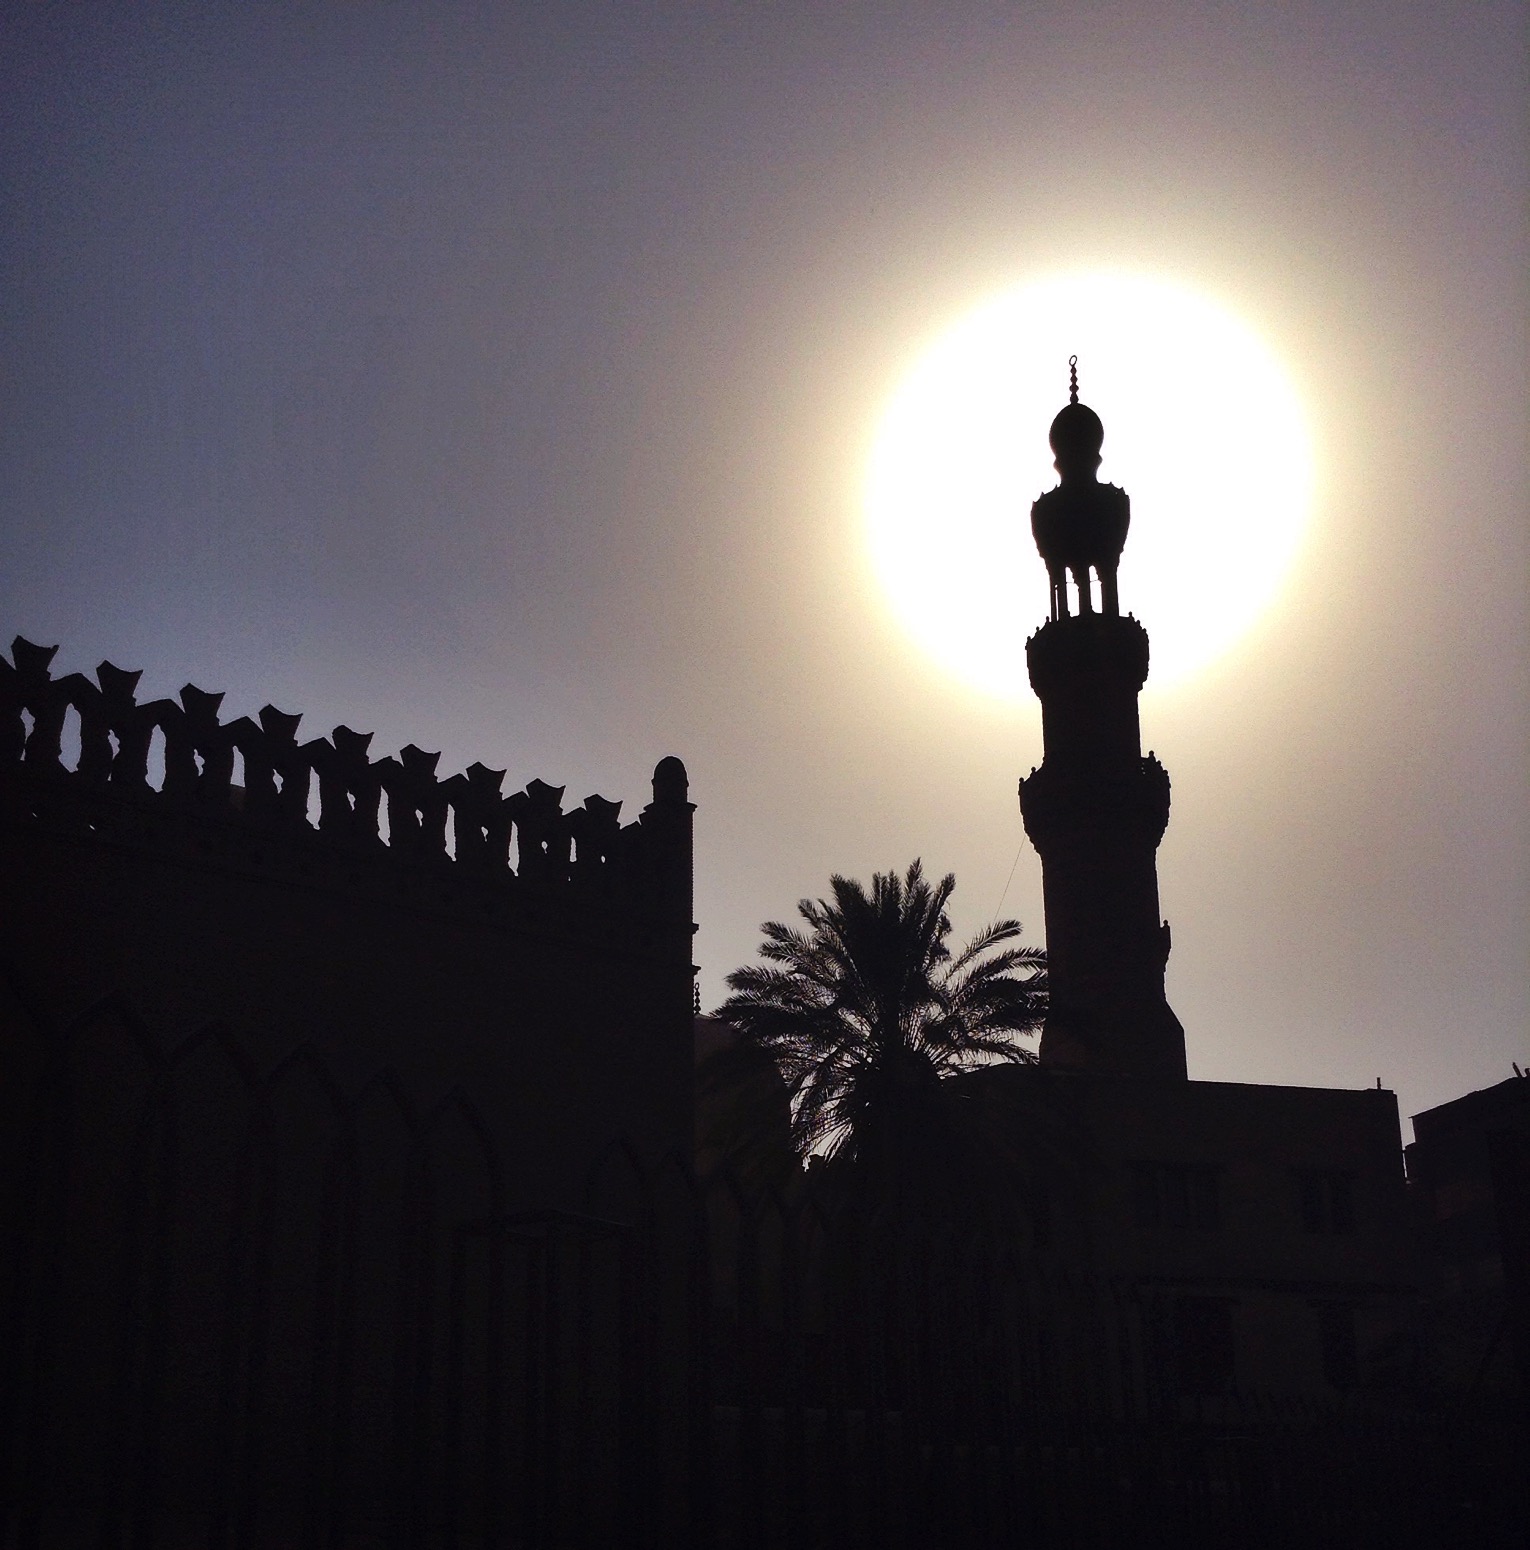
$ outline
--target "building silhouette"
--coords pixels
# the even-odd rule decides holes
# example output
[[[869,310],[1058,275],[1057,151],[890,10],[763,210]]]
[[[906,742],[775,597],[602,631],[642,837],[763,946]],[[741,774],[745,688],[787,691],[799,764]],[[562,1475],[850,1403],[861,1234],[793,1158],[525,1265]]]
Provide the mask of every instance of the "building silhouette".
[[[684,766],[666,757],[634,822],[599,795],[565,812],[562,790],[535,780],[511,795],[482,763],[446,779],[416,746],[381,759],[348,727],[310,741],[275,707],[225,724],[214,693],[140,701],[136,672],[53,673],[54,650],[16,639],[0,686],[0,1550],[50,1546],[722,1546],[1295,1545],[1522,1543],[1516,1431],[1431,1404],[1419,1381],[1467,1384],[1425,1327],[1492,1324],[1523,1366],[1524,1082],[1419,1116],[1409,1202],[1393,1094],[1191,1081],[1183,1029],[1167,1003],[1155,857],[1169,815],[1170,779],[1138,734],[1149,639],[1116,595],[1129,499],[1094,478],[1103,431],[1075,387],[1051,431],[1061,479],[1032,514],[1051,599],[1027,656],[1044,715],[1045,759],[1020,786],[1024,822],[1042,858],[1053,1002],[1037,1062],[952,1079],[1025,1167],[1028,1229],[1005,1234],[836,1197],[789,1155],[790,1095],[729,1027],[692,1016],[692,809]]]
[[[565,812],[561,790],[537,780],[507,796],[502,773],[479,764],[446,779],[416,746],[382,759],[350,728],[301,741],[298,718],[266,706],[257,719],[219,720],[219,697],[188,685],[176,699],[139,700],[136,675],[103,662],[93,676],[52,673],[54,650],[17,639],[0,684],[0,1546],[415,1542],[501,1543],[513,1517],[543,1510],[550,1376],[561,1362],[554,1278],[568,1253],[604,1282],[581,1363],[590,1435],[605,1440],[614,1425],[623,1223],[633,1219],[631,1183],[692,1148],[691,806],[680,760],[659,761],[649,804],[623,825],[618,803],[596,796]],[[592,1522],[616,1522],[613,1478],[594,1465],[584,1494]]]
[[[1075,359],[1070,398],[1049,429],[1060,483],[1035,501],[1031,524],[1049,579],[1050,615],[1027,643],[1028,672],[1043,711],[1044,760],[1019,786],[1024,825],[1042,861],[1051,1004],[1036,1065],[995,1068],[966,1079],[983,1100],[1011,1113],[1017,1148],[1028,1135],[1045,1136],[1050,1222],[1089,1271],[1125,1289],[1141,1325],[1143,1358],[1159,1384],[1200,1395],[1246,1389],[1325,1397],[1393,1379],[1421,1272],[1409,1215],[1396,1095],[1381,1089],[1341,1090],[1193,1081],[1187,1077],[1185,1033],[1163,993],[1170,929],[1160,916],[1155,854],[1170,815],[1170,779],[1162,764],[1141,750],[1137,699],[1150,667],[1148,631],[1120,609],[1115,573],[1130,524],[1127,492],[1096,480],[1105,427],[1079,397]]]
[[[1445,1390],[1530,1393],[1530,1076],[1516,1070],[1512,1077],[1414,1116],[1414,1142],[1407,1147],[1407,1167],[1427,1266],[1420,1322],[1420,1361],[1430,1381]]]

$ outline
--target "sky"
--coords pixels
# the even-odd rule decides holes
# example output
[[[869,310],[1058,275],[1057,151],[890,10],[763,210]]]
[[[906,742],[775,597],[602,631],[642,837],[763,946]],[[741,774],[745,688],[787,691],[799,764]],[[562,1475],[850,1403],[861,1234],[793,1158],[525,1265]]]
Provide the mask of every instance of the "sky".
[[[962,938],[1003,910],[1042,940],[1040,864],[1022,836],[1015,782],[1042,758],[1038,707],[968,687],[922,649],[885,600],[869,563],[862,495],[879,416],[923,349],[978,304],[1033,277],[1107,265],[1202,291],[1261,331],[1297,383],[1312,428],[1316,499],[1306,544],[1277,603],[1214,668],[1143,698],[1143,733],[1174,781],[1158,879],[1174,942],[1167,981],[1197,1079],[1395,1088],[1404,1117],[1530,1064],[1530,501],[1527,497],[1527,7],[1522,4],[701,4],[147,4],[6,6],[0,61],[0,635],[61,644],[58,669],[144,668],[144,695],[223,689],[228,718],[274,702],[317,737],[339,723],[374,734],[374,753],[440,748],[444,774],[475,761],[640,810],[659,757],[683,757],[696,807],[696,952],[705,1004],[799,899],[913,860],[958,877],[952,918]],[[1038,559],[1013,576],[1013,606],[1029,627],[1046,617],[1047,579]],[[1183,457],[1198,456],[1189,404]]]

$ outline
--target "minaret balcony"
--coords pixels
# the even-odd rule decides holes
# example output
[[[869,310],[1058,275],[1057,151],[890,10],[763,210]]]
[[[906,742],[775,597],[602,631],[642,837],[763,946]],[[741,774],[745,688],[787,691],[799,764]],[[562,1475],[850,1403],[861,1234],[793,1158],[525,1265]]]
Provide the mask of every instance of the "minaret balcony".
[[[1049,761],[1020,782],[1021,809],[1026,833],[1044,859],[1055,841],[1073,842],[1084,835],[1096,835],[1113,843],[1140,844],[1155,849],[1166,829],[1170,806],[1170,781],[1166,769],[1150,754],[1124,766],[1071,768],[1058,767]]]

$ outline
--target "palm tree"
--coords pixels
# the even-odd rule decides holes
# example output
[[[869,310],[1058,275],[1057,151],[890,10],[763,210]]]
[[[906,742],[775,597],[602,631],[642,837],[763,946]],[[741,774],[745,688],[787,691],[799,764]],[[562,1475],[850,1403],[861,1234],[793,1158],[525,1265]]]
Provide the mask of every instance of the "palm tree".
[[[763,926],[762,964],[740,969],[727,977],[732,994],[717,1012],[776,1060],[793,1098],[792,1136],[799,1153],[833,1155],[862,1183],[907,1202],[932,1191],[971,1200],[976,1179],[993,1176],[994,1137],[982,1134],[974,1106],[943,1078],[996,1061],[1031,1062],[1036,1054],[1020,1040],[1038,1029],[1046,1011],[1045,952],[1016,943],[1022,927],[1014,919],[992,923],[954,957],[946,942],[952,928],[946,910],[956,882],[951,874],[932,886],[916,859],[905,874],[875,874],[869,894],[859,882],[834,875],[830,898],[799,903],[806,930],[770,921]]]

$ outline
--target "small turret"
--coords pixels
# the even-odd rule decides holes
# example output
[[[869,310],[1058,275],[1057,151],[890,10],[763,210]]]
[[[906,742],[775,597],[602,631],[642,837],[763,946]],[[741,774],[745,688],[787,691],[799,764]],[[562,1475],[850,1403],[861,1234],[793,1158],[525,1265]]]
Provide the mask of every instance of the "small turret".
[[[1053,621],[1070,616],[1066,577],[1072,572],[1081,614],[1094,613],[1091,571],[1100,579],[1102,613],[1118,615],[1117,569],[1129,526],[1129,500],[1124,490],[1096,479],[1105,430],[1098,414],[1078,400],[1077,355],[1070,358],[1070,401],[1053,420],[1048,436],[1061,482],[1032,505],[1032,533],[1048,571],[1051,591],[1050,617]]]

